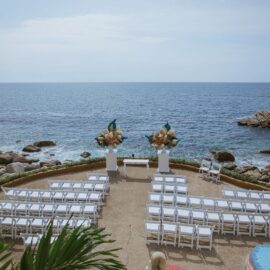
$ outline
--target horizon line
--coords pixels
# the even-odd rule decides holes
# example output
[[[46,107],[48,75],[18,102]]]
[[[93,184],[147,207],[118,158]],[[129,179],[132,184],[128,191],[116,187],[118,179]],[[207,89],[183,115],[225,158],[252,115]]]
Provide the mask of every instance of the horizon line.
[[[20,81],[16,82],[6,81],[1,82],[0,80],[0,84],[46,84],[44,83],[53,84],[59,84],[64,83],[62,84],[83,83],[244,83],[248,84],[248,83],[252,84],[258,83],[256,84],[261,84],[270,83],[270,81]]]

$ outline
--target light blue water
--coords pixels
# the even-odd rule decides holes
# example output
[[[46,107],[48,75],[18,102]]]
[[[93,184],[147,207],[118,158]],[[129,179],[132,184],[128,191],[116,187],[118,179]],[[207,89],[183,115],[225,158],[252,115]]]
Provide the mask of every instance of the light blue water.
[[[24,146],[37,140],[50,139],[57,141],[57,147],[44,150],[40,153],[31,155],[45,159],[49,158],[48,151],[55,154],[55,158],[62,160],[79,160],[81,151],[90,150],[93,156],[102,156],[105,152],[96,146],[94,139],[102,129],[106,128],[108,123],[115,118],[128,138],[119,149],[119,154],[128,156],[134,153],[137,156],[155,155],[155,151],[149,147],[148,142],[144,135],[159,129],[167,120],[175,130],[181,142],[172,152],[170,156],[189,159],[198,159],[209,154],[209,150],[227,149],[232,151],[236,156],[237,162],[253,164],[261,166],[270,163],[270,156],[258,154],[260,149],[270,149],[270,130],[241,127],[237,125],[237,120],[251,115],[260,110],[270,110],[270,84],[213,83],[80,83],[73,84],[0,84],[0,150],[5,151],[11,150],[20,151]],[[18,145],[15,140],[23,140]]]

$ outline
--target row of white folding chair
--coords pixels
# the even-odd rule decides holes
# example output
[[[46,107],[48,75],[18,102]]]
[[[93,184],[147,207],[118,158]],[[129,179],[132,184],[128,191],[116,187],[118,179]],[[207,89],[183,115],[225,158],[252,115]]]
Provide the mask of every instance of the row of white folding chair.
[[[179,223],[165,222],[145,221],[145,225],[146,235],[145,240],[147,244],[155,243],[156,244],[172,245],[175,247],[188,247],[193,248],[194,244],[194,240],[196,240],[196,245],[197,249],[202,248],[212,249],[213,235],[213,229],[211,226],[199,225],[183,224]]]
[[[199,176],[200,176],[204,178],[209,179],[215,182],[215,183],[219,183],[220,181],[220,174],[222,166],[218,163],[216,162],[212,162],[207,160],[203,160],[199,169]]]
[[[54,190],[40,189],[6,188],[2,188],[6,198],[13,200],[34,201],[55,201],[68,202],[66,201],[73,202],[95,202],[99,206],[102,201],[102,194],[99,192],[72,191],[64,190]]]
[[[152,190],[153,192],[168,193],[186,194],[188,193],[188,190],[187,185],[184,184],[172,183],[169,184],[161,182],[152,182]]]
[[[253,236],[262,235],[266,237],[268,234],[270,238],[269,216],[261,214],[252,214],[232,212],[227,212],[211,211],[199,209],[185,208],[175,207],[156,205],[147,205],[147,213],[148,217],[153,219],[160,220],[163,222],[168,221],[185,223],[190,224],[195,224],[212,225],[215,227],[215,231],[218,233],[222,232],[222,234],[229,233],[235,234],[237,231],[237,235],[247,235],[251,236],[251,233]],[[244,225],[249,226],[247,231],[241,230]],[[230,227],[229,230],[225,228]],[[243,224],[245,220],[246,224]]]
[[[97,173],[89,172],[91,173],[87,173],[87,175],[86,179],[90,181],[102,181],[106,183],[109,183],[109,177],[105,174],[101,173]]]
[[[58,216],[71,216],[71,215],[75,216],[92,218],[95,224],[98,213],[97,215],[97,205],[88,203],[86,204],[63,203],[35,202],[28,202],[6,201],[0,201],[0,215],[9,215],[13,216],[20,215],[45,216],[50,217],[55,215]]]
[[[42,237],[42,234],[28,235],[30,234],[20,234],[21,239],[22,238],[24,245],[25,246],[36,246],[39,242]],[[57,239],[57,235],[53,235],[51,238],[51,243],[55,241]]]
[[[164,174],[154,174],[153,177],[153,181],[155,182],[172,183],[186,184],[187,182],[186,176],[182,175],[178,175]]]
[[[225,187],[222,191],[223,197],[234,198],[240,199],[244,199],[266,201],[270,201],[270,191],[266,191],[250,190],[241,189],[233,188],[229,188]]]
[[[49,180],[48,183],[50,189],[56,189],[63,190],[61,189],[68,190],[72,190],[76,191],[80,190],[87,191],[94,191],[101,192],[104,198],[108,187],[106,183],[97,181],[76,181],[56,180]]]
[[[253,202],[237,200],[232,200],[221,198],[216,198],[200,196],[197,196],[174,194],[149,193],[149,203],[159,203],[178,206],[192,207],[208,209],[232,211],[255,212],[266,213],[270,213],[270,206],[268,203],[260,202]]]
[[[181,203],[186,206],[193,207],[209,209],[217,209],[229,211],[234,211],[253,212],[270,213],[270,206],[268,203],[256,202],[245,201],[237,200],[230,200],[222,198],[216,198],[200,196],[190,196],[191,195],[184,197],[185,196],[179,197],[178,196],[178,201],[179,205]]]
[[[31,234],[35,232],[38,233],[43,233],[45,230],[51,218],[40,217],[24,216],[23,217],[17,216],[8,216],[6,217],[0,217],[0,231],[2,236],[7,237],[17,238],[21,232],[22,233]],[[64,226],[68,224],[68,228],[74,228],[80,226],[88,227],[91,226],[92,220],[90,219],[84,218],[55,217],[53,220],[53,228],[56,233],[60,232]]]

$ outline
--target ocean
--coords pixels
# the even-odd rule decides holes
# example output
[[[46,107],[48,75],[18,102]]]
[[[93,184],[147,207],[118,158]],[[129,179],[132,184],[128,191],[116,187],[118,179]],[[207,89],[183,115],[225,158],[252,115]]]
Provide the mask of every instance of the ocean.
[[[121,156],[129,156],[133,154],[137,157],[156,156],[156,151],[150,148],[145,135],[149,135],[154,131],[158,131],[168,120],[181,142],[170,153],[171,157],[192,160],[199,160],[203,157],[210,156],[210,151],[225,149],[230,151],[235,155],[237,164],[251,164],[262,167],[270,163],[270,155],[259,154],[259,150],[270,149],[270,130],[245,127],[236,125],[238,120],[252,115],[261,110],[270,110],[270,83],[264,83],[28,83],[1,83],[0,88],[0,151],[14,151],[21,152],[24,146],[38,140],[53,140],[57,142],[57,147],[47,148],[39,153],[30,154],[41,159],[77,160],[81,159],[80,154],[84,151],[90,151],[93,157],[104,156],[104,150],[97,147],[94,139],[102,130],[106,129],[109,122],[116,119],[124,134],[128,138],[119,148],[117,153]]]

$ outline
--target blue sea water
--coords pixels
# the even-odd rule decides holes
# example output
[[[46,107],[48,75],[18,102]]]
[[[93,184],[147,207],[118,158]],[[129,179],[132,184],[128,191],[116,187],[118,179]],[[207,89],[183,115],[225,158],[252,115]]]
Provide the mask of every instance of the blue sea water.
[[[171,153],[172,157],[191,159],[198,159],[209,155],[210,150],[228,149],[234,153],[238,163],[252,164],[263,166],[270,163],[270,156],[259,154],[259,150],[270,149],[270,130],[237,126],[237,120],[252,115],[257,111],[264,110],[270,110],[270,83],[264,83],[47,83],[29,84],[25,83],[9,84],[2,84],[0,86],[0,151],[21,151],[24,146],[38,140],[49,139],[57,141],[57,147],[44,149],[41,153],[31,154],[42,159],[79,160],[81,152],[86,150],[91,152],[93,156],[104,156],[104,150],[98,148],[94,140],[100,131],[105,129],[110,121],[116,118],[124,133],[128,138],[118,150],[119,155],[126,156],[143,156],[156,155],[155,151],[149,147],[146,136],[157,130],[168,121],[177,133],[177,137],[181,140],[179,144]],[[50,157],[48,153],[53,153],[56,157]],[[22,141],[16,144],[17,139]]]

